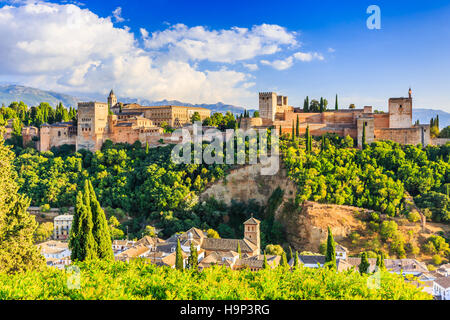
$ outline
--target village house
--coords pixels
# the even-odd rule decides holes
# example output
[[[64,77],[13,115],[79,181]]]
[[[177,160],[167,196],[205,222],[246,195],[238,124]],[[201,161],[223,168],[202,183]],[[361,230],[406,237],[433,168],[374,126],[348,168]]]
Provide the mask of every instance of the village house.
[[[41,253],[44,257],[48,266],[54,267],[62,269],[66,266],[71,264],[70,256],[71,252],[66,242],[52,240],[37,245]]]
[[[447,277],[442,277],[438,278],[434,281],[433,290],[433,295],[439,300],[450,300],[450,276],[445,276]]]
[[[73,219],[73,215],[61,215],[54,218],[54,233],[53,238],[56,240],[67,240],[69,236],[72,225]]]

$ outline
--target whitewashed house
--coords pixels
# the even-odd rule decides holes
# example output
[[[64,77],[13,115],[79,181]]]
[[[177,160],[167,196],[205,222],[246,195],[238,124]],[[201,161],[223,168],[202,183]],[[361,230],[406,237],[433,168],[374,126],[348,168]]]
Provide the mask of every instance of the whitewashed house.
[[[441,300],[450,300],[450,277],[442,277],[436,279],[433,284],[433,295],[436,299]]]
[[[57,240],[67,240],[70,234],[70,232],[72,225],[73,219],[73,215],[61,215],[54,218],[54,239]]]

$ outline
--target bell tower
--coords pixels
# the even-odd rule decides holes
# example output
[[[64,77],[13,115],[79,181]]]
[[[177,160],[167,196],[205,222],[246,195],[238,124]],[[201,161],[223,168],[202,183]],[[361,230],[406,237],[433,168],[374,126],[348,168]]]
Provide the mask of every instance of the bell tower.
[[[257,251],[259,255],[260,253],[260,221],[252,217],[250,219],[245,222],[244,223],[244,239],[248,240],[257,246]]]
[[[108,103],[109,109],[110,109],[116,105],[117,103],[117,99],[116,95],[115,95],[113,90],[112,89],[108,97]]]

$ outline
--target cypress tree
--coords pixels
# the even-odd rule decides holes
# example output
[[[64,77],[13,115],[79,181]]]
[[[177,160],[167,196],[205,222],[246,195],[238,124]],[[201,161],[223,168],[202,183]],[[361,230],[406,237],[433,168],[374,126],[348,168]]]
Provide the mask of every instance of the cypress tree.
[[[280,266],[284,268],[288,268],[289,266],[288,262],[287,261],[286,252],[285,254],[284,250],[281,256],[281,259]]]
[[[242,259],[242,256],[241,249],[239,241],[238,240],[237,248],[237,252],[239,256],[239,259]]]
[[[327,250],[326,251],[325,263],[329,268],[333,268],[336,269],[337,267],[336,263],[336,259],[335,244],[331,229],[332,228],[328,227]]]
[[[89,188],[87,180],[85,182],[84,192],[81,195],[81,199],[78,197],[75,210],[77,216],[78,214],[77,229],[73,229],[74,236],[78,239],[76,240],[78,248],[75,246],[76,251],[72,252],[72,261],[82,261],[95,259],[97,257],[96,244],[93,234],[93,225],[92,214],[90,205],[90,201]],[[72,230],[74,227],[72,225]]]
[[[292,122],[292,141],[296,140],[295,139],[295,134],[294,123],[294,119]]]
[[[296,251],[293,263],[293,268],[298,268],[299,266],[299,261],[298,252]]]
[[[366,124],[364,121],[363,125],[362,140],[362,146],[361,144],[362,149],[365,149],[366,141]]]
[[[378,266],[380,270],[384,270],[386,269],[385,264],[385,255],[383,251],[381,251],[379,257],[380,255],[380,264]]]
[[[335,110],[338,110],[338,95],[336,94],[335,106]]]
[[[320,102],[319,111],[320,113],[324,112],[324,101],[323,97],[321,97]]]
[[[289,245],[289,259],[290,261],[293,257],[293,254],[292,249]]]
[[[196,247],[195,247],[193,242],[191,242],[190,249],[190,257],[189,255],[188,261],[189,269],[196,270],[198,269],[198,252]]]
[[[105,214],[98,201],[93,187],[91,181],[89,181],[89,188],[91,205],[93,224],[93,235],[96,242],[97,254],[98,258],[108,260],[110,261],[114,260],[114,254],[112,250],[112,244],[111,237],[107,220]]]
[[[309,112],[309,97],[307,96],[305,100],[304,109],[304,110],[306,113]]]
[[[361,254],[361,261],[359,266],[359,270],[360,274],[368,273],[369,267],[370,265],[368,259],[366,251]]]
[[[184,268],[183,258],[182,251],[179,239],[177,241],[176,253],[175,268],[178,270],[183,270]]]
[[[75,207],[73,219],[69,237],[69,241],[68,246],[71,251],[71,260],[74,261],[78,260],[81,255],[81,246],[79,240],[78,234],[79,226],[79,220],[84,206],[83,199],[82,191],[78,191],[76,198]]]
[[[149,154],[149,145],[147,141],[146,144],[145,154]]]
[[[300,137],[299,122],[299,115],[297,115],[296,131],[296,136],[297,138]]]
[[[280,124],[279,131],[279,135],[281,138],[282,134],[282,127]]]
[[[264,250],[264,258],[263,265],[263,269],[269,269],[268,261],[267,260],[266,253]]]
[[[325,136],[323,134],[322,136],[321,151],[324,151],[325,149],[325,142],[326,144],[325,140]]]

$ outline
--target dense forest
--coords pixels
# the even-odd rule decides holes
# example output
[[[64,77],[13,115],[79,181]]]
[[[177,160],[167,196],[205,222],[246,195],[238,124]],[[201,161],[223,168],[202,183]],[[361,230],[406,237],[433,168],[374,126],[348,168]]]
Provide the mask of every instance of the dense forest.
[[[371,209],[390,216],[398,216],[402,214],[407,214],[405,204],[405,190],[414,198],[420,208],[427,208],[428,218],[432,221],[450,223],[450,144],[438,147],[434,146],[429,146],[424,149],[419,146],[403,145],[389,141],[375,142],[367,146],[362,150],[348,147],[353,145],[351,138],[340,138],[334,135],[326,135],[317,142],[311,151],[307,151],[305,139],[301,138],[292,140],[286,139],[282,140],[283,161],[288,170],[288,174],[298,185],[297,203],[301,203],[306,200],[311,200],[326,203],[342,204]]]

